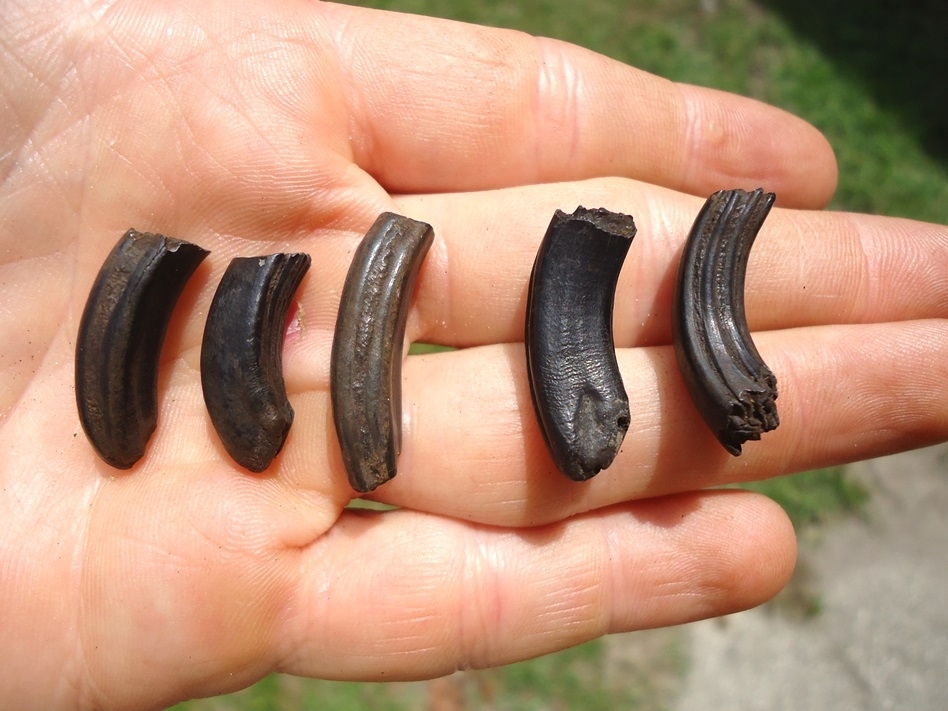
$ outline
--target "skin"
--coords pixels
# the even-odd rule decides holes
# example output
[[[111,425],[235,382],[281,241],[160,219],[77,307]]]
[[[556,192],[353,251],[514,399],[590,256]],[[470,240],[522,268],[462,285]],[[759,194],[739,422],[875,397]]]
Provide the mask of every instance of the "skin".
[[[779,507],[749,492],[698,490],[921,446],[948,437],[948,228],[903,220],[820,212],[836,185],[835,159],[825,139],[801,120],[747,99],[663,80],[575,47],[516,33],[298,0],[194,3],[189,10],[164,3],[9,0],[0,17],[0,370],[0,696],[10,707],[52,709],[160,709],[187,697],[235,691],[273,670],[336,679],[418,679],[533,657],[607,633],[686,622],[763,603],[785,584],[795,560],[795,534]],[[530,404],[522,340],[526,288],[533,257],[554,209],[582,205],[632,213],[640,230],[618,285],[615,334],[634,422],[614,465],[585,485],[565,480],[548,459]],[[432,223],[437,237],[419,279],[406,337],[468,347],[457,353],[408,358],[403,373],[404,444],[397,477],[372,496],[403,509],[385,514],[344,511],[351,498],[331,424],[328,389],[330,338],[349,258],[361,235],[384,209]],[[708,433],[687,398],[669,342],[671,290],[679,249],[704,198],[718,188],[759,186],[778,193],[778,204],[757,239],[747,278],[747,313],[761,355],[779,377],[781,426],[735,460]],[[197,242],[211,251],[178,305],[162,355],[159,424],[143,460],[127,473],[98,461],[79,426],[73,399],[73,355],[79,315],[99,265],[118,237],[131,225]],[[264,475],[251,476],[231,462],[212,431],[200,392],[199,351],[207,305],[231,256],[305,250],[314,257],[284,351],[284,375],[297,418],[283,452]]]

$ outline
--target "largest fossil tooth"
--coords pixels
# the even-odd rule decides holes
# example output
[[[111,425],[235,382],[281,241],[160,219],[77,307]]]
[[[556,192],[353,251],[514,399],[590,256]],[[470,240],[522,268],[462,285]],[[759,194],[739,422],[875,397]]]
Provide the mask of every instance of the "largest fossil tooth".
[[[743,442],[760,439],[761,434],[778,426],[776,378],[761,358],[750,336],[744,309],[744,285],[748,258],[753,243],[775,200],[775,195],[758,189],[752,192],[737,190],[720,191],[709,197],[697,218],[684,248],[677,277],[673,314],[673,340],[678,362],[689,391],[702,417],[728,452],[738,457]]]
[[[578,208],[571,216],[557,210],[538,251],[529,286],[525,333],[528,378],[535,409],[544,438],[556,466],[570,478],[582,482],[611,465],[630,425],[629,403],[618,368],[613,341],[612,315],[617,278],[636,231],[632,217],[599,209]]]
[[[282,368],[282,357],[287,315],[291,300],[311,263],[309,254],[281,254],[233,259],[225,272],[209,309],[201,350],[201,376],[205,402],[213,424],[225,448],[237,463],[254,473],[265,470],[282,448],[294,418],[294,412],[287,398]]]
[[[331,354],[331,397],[334,423],[350,485],[357,491],[368,492],[395,476],[401,444],[401,371],[402,347],[413,286],[424,258],[435,236],[430,225],[391,213],[383,213],[377,219],[356,250],[343,288]]]
[[[124,234],[105,261],[93,285],[81,319],[77,338],[75,384],[80,422],[94,448],[105,461],[116,468],[128,469],[140,458],[157,423],[157,374],[161,347],[174,306],[187,281],[209,252],[198,246],[158,234],[144,233],[131,229]]]

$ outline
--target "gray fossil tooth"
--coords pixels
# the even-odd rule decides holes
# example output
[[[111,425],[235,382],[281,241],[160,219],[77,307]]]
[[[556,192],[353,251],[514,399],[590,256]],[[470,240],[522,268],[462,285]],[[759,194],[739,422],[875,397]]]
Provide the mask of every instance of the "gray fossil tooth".
[[[93,285],[82,315],[77,338],[75,384],[80,422],[92,446],[107,463],[119,469],[128,469],[143,456],[148,441],[155,429],[157,420],[157,375],[161,348],[174,307],[186,283],[209,252],[198,246],[158,234],[142,233],[130,228],[122,237],[106,259]]]
[[[410,301],[415,281],[434,236],[430,225],[391,213],[382,213],[356,249],[342,292],[331,355],[331,394],[333,418],[348,478],[352,487],[359,492],[368,492],[395,476],[401,444],[401,371],[402,349]]]
[[[744,286],[748,258],[754,241],[775,200],[775,195],[759,189],[752,192],[737,190],[720,191],[710,196],[696,219],[683,252],[676,281],[673,314],[673,340],[678,363],[694,403],[705,421],[728,452],[738,457],[744,441],[760,439],[762,433],[775,429],[779,423],[775,401],[777,397],[777,379],[761,358],[749,333],[744,308]]]
[[[288,400],[283,375],[282,358],[287,316],[291,301],[311,263],[310,255],[280,253],[266,256],[238,258],[231,261],[216,292],[208,313],[201,350],[201,376],[205,402],[212,422],[226,450],[237,463],[253,472],[263,472],[283,447],[294,417],[294,412]]]
[[[570,216],[557,209],[538,251],[529,285],[525,331],[528,380],[536,413],[548,449],[557,468],[572,480],[585,481],[612,464],[630,424],[629,403],[617,364],[613,339],[613,306],[618,275],[637,230],[632,217],[606,210],[579,208]]]

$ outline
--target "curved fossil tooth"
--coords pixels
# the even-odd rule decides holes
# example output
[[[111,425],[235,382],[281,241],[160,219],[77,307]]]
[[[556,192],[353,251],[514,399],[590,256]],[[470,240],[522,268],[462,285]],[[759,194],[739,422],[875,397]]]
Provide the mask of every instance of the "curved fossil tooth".
[[[752,245],[775,200],[775,195],[758,189],[752,192],[737,190],[720,191],[710,196],[696,219],[683,252],[676,282],[673,315],[673,341],[680,368],[697,409],[727,451],[736,456],[741,455],[741,445],[748,440],[758,440],[763,432],[775,429],[779,423],[775,402],[777,395],[776,378],[761,358],[750,336],[744,309],[744,288],[747,263]]]
[[[613,338],[612,313],[618,275],[637,230],[632,217],[599,209],[578,208],[571,216],[557,210],[537,253],[529,286],[525,333],[528,377],[534,406],[543,435],[556,466],[570,478],[581,482],[610,466],[619,450],[630,423],[629,405],[616,360]]]
[[[372,226],[356,250],[343,288],[331,354],[331,396],[334,422],[350,484],[358,492],[368,492],[395,476],[401,444],[401,373],[402,347],[413,286],[424,258],[435,236],[430,225],[391,213],[382,213]]]
[[[237,463],[254,473],[264,471],[282,448],[295,415],[287,397],[282,369],[282,357],[287,315],[291,300],[311,263],[310,255],[301,253],[287,254],[281,253],[267,256],[238,258],[231,261],[216,292],[208,313],[201,350],[201,377],[205,401],[212,422],[226,450]]]
[[[161,348],[174,306],[188,280],[209,252],[196,245],[157,234],[143,233],[130,229],[124,234],[105,261],[93,285],[80,322],[76,351],[76,397],[81,424],[95,450],[111,467],[129,469],[142,455],[157,422],[157,373]]]

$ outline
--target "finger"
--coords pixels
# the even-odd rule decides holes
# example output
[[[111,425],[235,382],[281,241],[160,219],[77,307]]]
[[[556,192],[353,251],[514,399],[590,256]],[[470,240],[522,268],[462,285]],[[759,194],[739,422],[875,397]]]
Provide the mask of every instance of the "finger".
[[[768,500],[741,492],[718,492],[637,503],[530,531],[514,532],[476,526],[406,511],[377,514],[346,514],[332,531],[303,554],[302,583],[284,627],[274,638],[286,640],[282,669],[291,673],[339,679],[399,680],[440,676],[461,668],[494,666],[547,653],[611,632],[673,624],[743,609],[768,599],[787,581],[795,558],[794,534],[784,514]]]
[[[392,192],[455,191],[613,175],[627,176],[701,195],[737,182],[762,183],[780,192],[788,206],[823,206],[830,198],[836,186],[836,162],[825,138],[802,120],[756,101],[698,87],[675,84],[572,45],[506,30],[484,28],[454,22],[323,4],[339,56],[352,126],[354,160]]]
[[[670,346],[619,351],[619,361],[632,415],[632,424],[614,464],[588,482],[578,485],[556,471],[543,442],[529,394],[522,345],[498,346],[409,358],[405,366],[403,440],[398,476],[372,495],[385,503],[498,525],[532,526],[623,501],[769,477],[861,459],[941,441],[948,437],[948,319],[889,324],[810,328],[759,334],[754,340],[778,379],[780,426],[757,442],[748,443],[742,456],[733,458],[718,444],[690,401]]]
[[[584,182],[517,188],[486,193],[400,197],[399,210],[433,224],[440,239],[428,261],[416,298],[417,320],[410,335],[417,340],[465,346],[522,340],[527,286],[539,243],[556,208],[572,212],[579,204],[632,214],[639,229],[618,281],[614,319],[616,344],[622,347],[670,342],[672,291],[682,247],[703,201],[628,180],[593,180]],[[766,221],[752,250],[745,287],[747,316],[752,330],[771,330],[809,325],[905,320],[948,316],[948,227],[897,219],[832,212],[810,212],[775,209]]]

